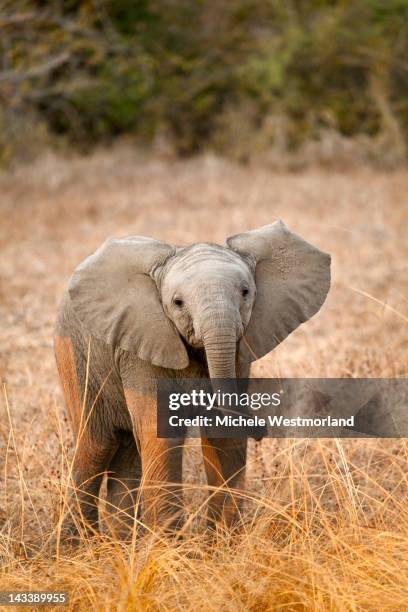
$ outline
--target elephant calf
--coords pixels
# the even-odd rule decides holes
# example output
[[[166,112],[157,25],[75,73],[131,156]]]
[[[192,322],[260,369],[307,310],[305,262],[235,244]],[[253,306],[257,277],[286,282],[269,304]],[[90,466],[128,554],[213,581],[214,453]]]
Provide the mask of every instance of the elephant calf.
[[[76,440],[73,473],[82,516],[88,528],[98,528],[98,498],[103,474],[107,472],[107,506],[121,523],[133,524],[134,509],[141,490],[142,522],[152,527],[174,526],[182,515],[182,440],[158,439],[156,433],[156,388],[159,377],[223,379],[248,376],[250,363],[269,352],[300,324],[314,315],[324,302],[330,283],[330,257],[287,229],[280,220],[273,224],[228,238],[224,246],[206,243],[180,247],[140,236],[109,240],[78,266],[72,277],[60,308],[55,340],[55,353],[65,399]],[[208,484],[220,490],[210,494],[209,511],[212,519],[223,518],[229,525],[237,515],[237,504],[231,492],[243,485],[246,457],[246,441],[241,439],[202,439],[202,449]]]

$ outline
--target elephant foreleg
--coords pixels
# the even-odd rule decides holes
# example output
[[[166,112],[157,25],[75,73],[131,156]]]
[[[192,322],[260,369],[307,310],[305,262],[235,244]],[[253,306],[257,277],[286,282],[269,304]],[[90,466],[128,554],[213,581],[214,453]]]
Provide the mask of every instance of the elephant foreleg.
[[[182,461],[182,440],[164,440],[154,436],[145,438],[141,442],[143,509],[143,521],[150,528],[174,531],[181,526],[183,519]]]
[[[202,451],[207,480],[210,487],[208,505],[208,520],[210,527],[221,520],[226,526],[231,526],[239,519],[242,502],[242,496],[238,492],[243,486],[245,478],[245,472],[247,445],[247,439],[230,439],[224,438],[210,439],[202,437]]]
[[[140,450],[142,469],[142,478],[141,483],[143,522],[148,528],[153,530],[160,529],[173,531],[181,526],[183,518],[182,461],[183,439],[163,439],[157,438],[157,411],[155,398],[147,395],[142,395],[131,389],[125,388],[126,401],[134,424],[134,433]]]
[[[136,508],[139,504],[138,495],[138,490],[141,478],[141,461],[134,437],[132,432],[123,432],[119,438],[119,446],[109,465],[107,484],[107,499],[106,510],[109,516],[108,527],[116,536],[125,539],[130,536],[134,523],[134,519]]]

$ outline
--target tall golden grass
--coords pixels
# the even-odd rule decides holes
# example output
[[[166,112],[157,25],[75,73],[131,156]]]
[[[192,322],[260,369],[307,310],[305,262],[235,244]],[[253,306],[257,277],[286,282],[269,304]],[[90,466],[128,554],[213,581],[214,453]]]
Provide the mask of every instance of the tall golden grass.
[[[407,376],[407,274],[406,199],[408,176],[406,170],[384,175],[360,168],[343,174],[316,169],[296,174],[274,173],[263,167],[242,167],[209,156],[188,161],[151,158],[123,147],[110,152],[101,151],[88,158],[61,159],[50,156],[0,176],[1,285],[0,290],[2,409],[0,419],[0,559],[0,590],[64,590],[71,596],[68,609],[173,610],[404,610],[408,599],[408,569],[407,444],[405,440],[267,440],[251,444],[242,519],[235,531],[220,529],[212,536],[203,527],[206,493],[199,447],[190,441],[184,461],[187,526],[182,538],[165,539],[158,533],[137,534],[129,544],[119,543],[107,533],[83,540],[74,549],[58,539],[58,528],[67,509],[65,501],[72,488],[70,469],[74,448],[66,418],[52,354],[52,332],[57,302],[74,266],[109,235],[145,234],[177,243],[209,240],[223,243],[225,236],[281,218],[294,230],[333,255],[333,285],[323,310],[254,367],[253,376]]]

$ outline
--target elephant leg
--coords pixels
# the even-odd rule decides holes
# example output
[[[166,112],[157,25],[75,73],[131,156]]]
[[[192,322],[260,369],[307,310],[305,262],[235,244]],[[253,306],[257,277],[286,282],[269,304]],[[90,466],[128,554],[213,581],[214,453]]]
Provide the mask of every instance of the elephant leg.
[[[92,374],[89,375],[89,384],[86,389],[81,388],[79,372],[85,372],[87,368],[87,358],[80,349],[76,354],[71,338],[67,336],[55,336],[55,355],[62,386],[65,401],[76,440],[76,445],[72,467],[72,477],[74,488],[70,495],[69,512],[64,520],[62,532],[74,538],[78,537],[78,529],[81,524],[89,534],[98,528],[98,510],[99,492],[104,473],[115,450],[116,442],[113,433],[106,429],[103,422],[93,417],[89,422],[84,404],[84,397],[87,397],[87,405],[92,408],[93,415],[103,413],[104,409],[102,396],[99,397],[99,387],[92,384]]]
[[[223,438],[210,439],[202,437],[202,450],[205,469],[208,483],[211,488],[209,492],[208,511],[208,521],[210,526],[214,526],[215,523],[221,521],[227,526],[231,526],[239,519],[242,502],[242,496],[233,493],[243,487],[245,479],[245,471],[247,448],[247,440]]]
[[[156,400],[151,391],[145,395],[125,385],[125,393],[128,409],[133,421],[134,431],[141,457],[142,473],[141,486],[143,521],[147,528],[153,530],[160,529],[174,531],[182,524],[183,514],[182,471],[182,461],[183,439],[162,439],[157,437],[157,411]]]
[[[109,530],[121,539],[126,539],[130,536],[134,523],[135,509],[136,509],[138,489],[140,485],[141,475],[141,464],[140,455],[137,448],[134,436],[132,432],[122,432],[119,437],[119,446],[110,463],[109,467],[107,483],[107,499],[106,510],[109,517],[108,522],[109,526]]]
[[[114,440],[110,439],[105,442],[97,442],[85,431],[78,439],[74,456],[72,473],[75,489],[71,496],[70,506],[74,514],[65,523],[71,535],[76,535],[78,530],[75,515],[79,514],[79,521],[84,528],[87,535],[91,535],[98,530],[98,513],[99,493],[104,473],[107,469],[112,456],[116,449]]]
[[[183,519],[182,459],[182,453],[184,440],[158,439],[155,434],[151,436],[144,436],[141,440],[142,478],[143,512],[143,520],[147,527],[154,529],[159,529],[175,531],[182,525]]]

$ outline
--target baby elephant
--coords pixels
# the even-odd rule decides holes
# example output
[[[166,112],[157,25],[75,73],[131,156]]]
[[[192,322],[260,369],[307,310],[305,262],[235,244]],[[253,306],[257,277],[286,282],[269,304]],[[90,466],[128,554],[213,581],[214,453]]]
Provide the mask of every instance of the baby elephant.
[[[174,528],[182,519],[182,439],[158,439],[156,432],[156,391],[158,378],[195,378],[230,379],[248,377],[250,363],[268,353],[296,328],[320,310],[330,286],[330,257],[287,229],[280,220],[270,225],[229,237],[224,246],[208,243],[179,247],[141,236],[109,240],[78,266],[72,277],[60,308],[55,340],[55,353],[65,399],[76,440],[73,473],[81,514],[87,529],[98,528],[98,497],[103,475],[107,472],[107,508],[118,531],[133,525],[135,508],[141,506],[143,523],[150,528]],[[207,478],[210,486],[209,519],[232,524],[240,505],[232,493],[243,485],[246,459],[246,439],[203,439],[202,450]]]

